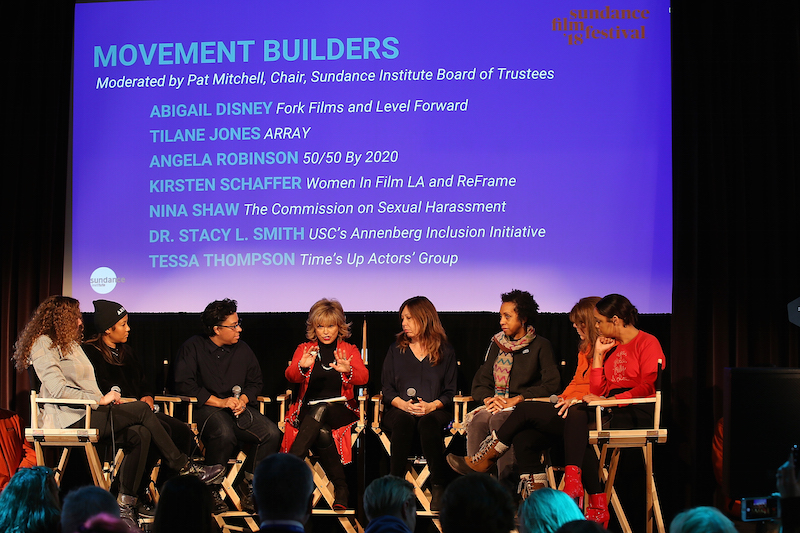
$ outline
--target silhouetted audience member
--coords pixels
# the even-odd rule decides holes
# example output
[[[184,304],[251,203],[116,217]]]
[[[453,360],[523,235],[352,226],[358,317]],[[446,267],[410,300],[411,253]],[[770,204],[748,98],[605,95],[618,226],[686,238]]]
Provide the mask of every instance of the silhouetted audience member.
[[[609,531],[600,524],[591,520],[574,520],[564,524],[557,529],[555,533],[609,533]]]
[[[365,533],[413,533],[416,523],[416,499],[412,484],[405,480],[391,475],[386,475],[371,482],[365,491],[363,499],[365,513],[369,521]]]
[[[203,483],[199,478],[192,476],[180,476],[171,479],[165,483],[161,491],[153,524],[153,533],[170,533],[180,531],[190,531],[194,533],[212,533],[215,529],[213,518],[213,502],[210,487]]]
[[[510,494],[496,479],[486,474],[471,474],[459,478],[452,482],[444,492],[440,514],[440,520],[443,533],[507,533],[515,528],[514,516],[515,510]]]
[[[553,533],[566,523],[578,520],[586,520],[573,499],[564,492],[548,488],[543,488],[533,492],[523,503],[519,510],[520,533]]]
[[[110,492],[99,487],[91,485],[74,489],[67,494],[63,501],[60,520],[61,524],[61,533],[74,533],[91,518],[102,513],[114,518],[120,518],[120,510],[115,498]]]
[[[736,533],[736,529],[732,521],[716,508],[708,506],[701,506],[684,511],[676,516],[670,525],[669,533]]]
[[[7,533],[51,533],[59,530],[60,506],[58,492],[58,487],[54,479],[52,469],[37,466],[20,470],[15,473],[0,496],[0,531]]]
[[[302,533],[310,517],[313,504],[313,495],[314,485],[311,471],[304,461],[291,454],[277,453],[267,457],[258,464],[254,473],[253,486],[254,503],[260,520],[260,533]]]

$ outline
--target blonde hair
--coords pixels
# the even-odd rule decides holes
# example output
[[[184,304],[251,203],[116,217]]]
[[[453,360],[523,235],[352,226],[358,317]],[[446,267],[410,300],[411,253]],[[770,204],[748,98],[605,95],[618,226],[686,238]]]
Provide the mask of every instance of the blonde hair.
[[[439,318],[437,310],[430,300],[423,296],[415,296],[405,301],[401,306],[399,311],[402,320],[402,311],[407,310],[420,329],[418,337],[420,344],[426,348],[430,357],[430,363],[433,367],[439,363],[444,346],[447,342],[447,336]],[[397,345],[403,353],[411,341],[402,330],[397,336]]]
[[[316,341],[317,339],[315,328],[319,325],[335,324],[339,328],[338,336],[339,340],[348,339],[351,335],[351,323],[347,323],[342,305],[337,300],[323,298],[312,305],[306,321],[306,337],[311,341]]]

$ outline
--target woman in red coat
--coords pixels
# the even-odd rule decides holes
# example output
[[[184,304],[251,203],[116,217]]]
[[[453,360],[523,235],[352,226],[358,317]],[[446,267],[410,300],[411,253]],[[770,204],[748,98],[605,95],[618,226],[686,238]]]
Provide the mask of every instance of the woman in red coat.
[[[352,425],[359,419],[358,403],[354,396],[354,387],[366,384],[368,380],[368,373],[358,349],[343,340],[350,337],[350,326],[347,322],[341,304],[335,300],[322,299],[311,307],[306,324],[306,336],[310,341],[298,346],[285,373],[288,382],[300,384],[300,389],[288,413],[281,451],[291,453],[301,458],[305,457],[310,449],[314,450],[334,487],[334,510],[342,510],[347,508],[349,496],[343,465],[352,461],[351,436]]]

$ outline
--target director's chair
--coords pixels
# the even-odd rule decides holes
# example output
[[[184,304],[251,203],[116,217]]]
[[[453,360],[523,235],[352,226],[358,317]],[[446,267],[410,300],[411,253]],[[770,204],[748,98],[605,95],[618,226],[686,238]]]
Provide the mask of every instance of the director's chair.
[[[666,443],[668,430],[660,426],[662,402],[661,387],[662,360],[658,360],[658,367],[655,396],[647,398],[636,398],[621,400],[599,400],[588,403],[588,407],[596,407],[596,428],[589,431],[589,443],[593,445],[600,462],[600,478],[605,484],[606,495],[624,532],[633,533],[614,486],[621,450],[627,448],[639,448],[642,452],[645,470],[646,522],[646,533],[652,533],[654,524],[659,533],[665,533],[665,526],[656,487],[653,469],[653,444]],[[652,427],[637,429],[608,429],[603,427],[602,408],[635,405],[654,405],[654,419]]]

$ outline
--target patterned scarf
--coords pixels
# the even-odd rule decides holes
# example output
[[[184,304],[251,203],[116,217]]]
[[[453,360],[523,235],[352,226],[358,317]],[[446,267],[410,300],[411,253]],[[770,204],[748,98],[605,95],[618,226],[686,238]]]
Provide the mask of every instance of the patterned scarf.
[[[500,351],[493,365],[493,373],[495,392],[495,396],[507,398],[509,395],[509,379],[511,370],[513,365],[514,353],[527,346],[533,341],[536,336],[534,326],[528,326],[526,333],[523,337],[517,340],[510,339],[502,332],[497,333],[493,338],[493,342],[497,345]]]

